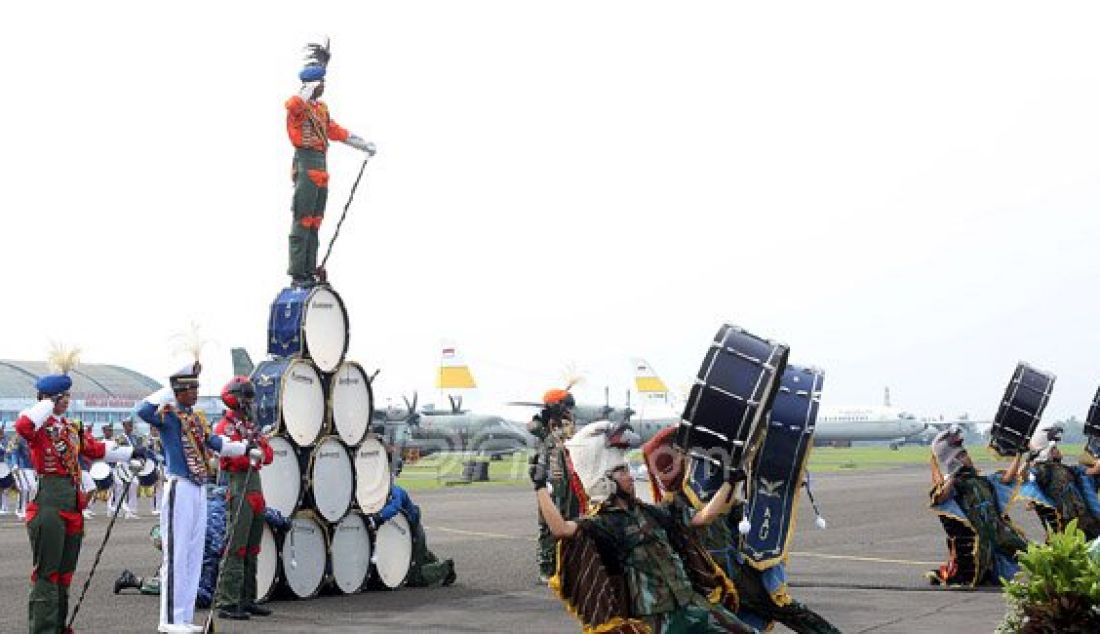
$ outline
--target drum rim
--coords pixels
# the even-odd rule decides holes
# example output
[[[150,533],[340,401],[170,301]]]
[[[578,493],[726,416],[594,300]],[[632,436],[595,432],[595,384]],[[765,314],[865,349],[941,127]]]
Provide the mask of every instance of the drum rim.
[[[291,515],[295,512],[301,504],[304,494],[303,477],[301,471],[301,463],[297,452],[298,448],[291,438],[281,435],[269,435],[267,438],[269,445],[272,440],[279,439],[285,441],[290,445],[290,454],[293,455],[296,465],[295,472],[298,473],[298,493],[291,507]],[[267,468],[259,470],[262,482],[262,475]],[[265,466],[270,468],[270,465]]]
[[[385,504],[386,498],[383,497],[382,504],[376,509],[368,509],[359,498],[359,471],[356,465],[359,452],[369,440],[374,440],[380,445],[382,452],[386,457],[383,461],[389,478],[383,478],[383,483],[392,478],[392,471],[385,444],[377,435],[371,432],[364,439],[355,449],[355,455],[353,458],[353,468],[355,483],[354,501],[361,512],[378,512]],[[388,497],[388,486],[386,489]]]
[[[374,547],[368,527],[363,512],[352,509],[347,514],[332,526],[332,537],[329,544],[329,568],[331,572],[332,584],[343,594],[355,594],[361,592],[371,580],[370,572],[373,566],[371,560],[374,555]],[[336,563],[338,559],[334,557],[333,547],[336,533],[342,524],[354,516],[358,521],[366,533],[368,549],[367,565],[361,582],[355,589],[346,591],[340,587],[336,574]]]
[[[286,537],[293,529],[293,519],[310,519],[316,524],[322,537],[325,563],[319,582],[311,594],[304,596],[297,595],[290,586],[289,579],[282,567],[281,581],[286,590],[299,599],[310,599],[317,596],[331,580],[327,564],[327,560],[331,547],[328,536],[327,526],[323,520],[318,518],[312,510],[306,509],[300,509],[289,518],[292,523],[291,528],[284,532],[282,542],[279,546],[278,558],[280,567],[283,563],[283,555]]]
[[[259,584],[257,578],[257,595],[256,600],[258,603],[265,602],[272,598],[276,590],[280,586],[282,561],[281,554],[281,541],[279,533],[264,521],[262,530],[271,534],[274,545],[274,550],[275,568],[273,572],[272,580],[265,593],[261,595]],[[260,569],[257,563],[257,571]],[[261,544],[263,543],[261,534]]]
[[[314,510],[326,523],[337,523],[347,515],[352,505],[356,500],[357,484],[354,458],[348,452],[348,448],[338,435],[330,434],[320,441],[316,443],[311,451],[305,474],[303,476],[308,491],[313,491],[313,471],[317,452],[322,444],[330,440],[335,440],[344,451],[348,458],[351,471],[351,480],[352,484],[349,504],[340,512],[337,520],[329,520],[327,516],[320,512],[315,495],[312,496],[313,508],[308,510]]]
[[[321,424],[316,437],[305,443],[299,443],[292,435],[283,418],[282,411],[282,399],[276,399],[276,417],[278,421],[278,431],[283,432],[288,440],[298,448],[313,447],[321,437],[327,435],[328,429],[327,413],[323,415]],[[321,383],[322,401],[326,407],[323,383],[324,373],[310,358],[288,357],[277,361],[287,361],[287,368],[280,376],[280,394],[282,394],[292,365],[296,363],[303,363],[317,374],[318,382]]]
[[[400,519],[405,525],[409,539],[409,562],[403,577],[396,585],[390,586],[383,581],[381,572],[378,569],[376,563],[372,563],[371,567],[375,570],[377,579],[386,589],[395,590],[402,588],[406,583],[412,568],[413,547],[412,540],[412,529],[411,524],[404,514],[399,512],[399,513],[386,522],[386,525]],[[375,541],[372,545],[372,558],[375,556],[374,553],[377,549],[377,532],[375,536]]]
[[[309,305],[314,296],[323,289],[330,292],[336,299],[344,316],[344,338],[343,349],[339,355],[340,361],[333,370],[334,372],[345,359],[350,341],[350,325],[346,306],[339,293],[326,283],[314,286],[306,296],[302,312],[301,322],[299,326],[299,338],[302,343],[300,347],[300,356],[313,362],[313,356],[309,348],[305,330]],[[325,372],[317,365],[320,371]]]
[[[331,374],[334,378],[345,364],[353,366],[362,374],[366,384],[371,413],[373,414],[374,399],[372,383],[367,373],[360,363],[352,360],[343,360]],[[334,404],[335,383],[332,383],[326,395],[326,416],[329,428],[342,438],[339,427],[336,422]],[[358,447],[371,433],[371,420],[369,416],[363,434],[353,442],[344,441],[348,447]]]

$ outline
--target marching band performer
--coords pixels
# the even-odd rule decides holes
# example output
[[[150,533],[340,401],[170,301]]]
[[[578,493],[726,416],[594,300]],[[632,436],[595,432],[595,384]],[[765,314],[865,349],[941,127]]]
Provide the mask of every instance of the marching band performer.
[[[123,431],[117,436],[118,445],[123,446],[137,447],[145,445],[142,438],[134,432],[132,418],[127,417],[121,421]],[[127,490],[126,497],[122,501],[126,519],[134,519],[139,517],[137,512],[139,489],[141,488],[136,481]],[[116,497],[121,495],[124,487],[116,478]]]
[[[1016,456],[1006,471],[984,476],[980,475],[964,447],[961,431],[956,427],[939,433],[932,442],[932,473],[933,485],[930,491],[931,508],[939,517],[947,534],[949,562],[925,574],[931,583],[950,587],[956,586],[998,585],[1001,578],[1011,579],[1018,569],[1016,556],[1027,549],[1028,542],[1022,532],[1011,523],[1007,511],[1023,460],[1022,453]]]
[[[307,45],[307,65],[298,73],[302,84],[298,93],[286,101],[288,137],[295,149],[292,173],[295,188],[292,207],[293,217],[289,241],[289,274],[297,286],[310,286],[317,280],[325,282],[325,273],[317,268],[318,234],[326,207],[329,176],[326,165],[326,153],[331,140],[340,141],[373,156],[375,152],[375,146],[338,125],[330,116],[328,106],[320,99],[324,92],[326,69],[331,55],[327,38],[323,44],[313,43]]]
[[[644,503],[635,496],[634,483],[625,458],[625,451],[638,437],[626,426],[613,427],[606,420],[587,424],[567,445],[588,499],[596,506],[592,513],[574,520],[564,519],[546,488],[548,475],[545,463],[532,464],[531,475],[541,512],[554,536],[559,539],[557,571],[550,584],[585,627],[585,631],[644,631],[662,634],[676,632],[755,632],[735,616],[736,592],[726,576],[698,542],[692,529],[719,520],[725,501],[732,491],[732,483],[724,482],[712,502],[694,515]]]
[[[33,553],[32,587],[29,604],[29,630],[33,633],[54,634],[64,631],[68,608],[68,592],[79,554],[84,531],[82,511],[85,503],[78,460],[78,456],[115,462],[144,457],[143,453],[129,448],[118,448],[110,441],[102,442],[95,439],[89,430],[67,420],[64,415],[69,405],[72,380],[67,373],[76,363],[76,351],[55,351],[52,360],[61,373],[42,376],[37,380],[38,402],[20,415],[16,423],[16,430],[29,446],[31,461],[40,477],[34,501],[27,506],[26,520]]]
[[[31,453],[26,439],[17,432],[13,436],[8,450],[19,496],[16,514],[19,519],[25,519],[27,507],[35,495],[37,486],[37,475],[31,461]]]
[[[271,447],[252,419],[255,388],[247,376],[235,376],[222,388],[221,399],[228,409],[213,431],[222,440],[223,446],[231,442],[244,442],[250,447],[245,456],[233,457],[222,456],[220,466],[222,472],[228,474],[228,487],[226,504],[232,542],[226,544],[217,591],[216,603],[219,617],[237,620],[248,620],[250,615],[265,616],[272,614],[270,609],[256,604],[256,569],[261,540],[266,505],[258,472],[262,465],[271,464],[274,456]],[[238,503],[243,495],[245,504]],[[240,515],[236,515],[239,505]]]
[[[7,466],[11,476],[11,465],[8,454],[10,442],[7,436],[7,421],[0,421],[0,461]],[[8,515],[12,513],[9,507],[9,492],[13,490],[18,491],[15,478],[12,477],[10,485],[0,489],[0,515]],[[13,437],[18,437],[18,434],[13,434]]]
[[[771,579],[773,568],[765,573],[749,565],[740,548],[741,537],[733,529],[742,515],[744,508],[744,502],[734,497],[731,501],[732,506],[726,518],[695,528],[698,539],[735,585],[740,602],[737,617],[751,623],[764,623],[770,631],[772,622],[777,621],[799,634],[839,634],[839,630],[818,614],[789,597],[784,579]],[[677,428],[674,424],[661,430],[643,446],[643,453],[650,479],[654,501],[678,512],[696,513],[695,507],[684,490],[685,456],[673,443]]]
[[[543,410],[533,418],[527,429],[538,441],[535,453],[532,457],[532,463],[539,462],[549,465],[548,490],[560,514],[567,519],[578,517],[586,505],[583,488],[576,477],[565,444],[573,435],[575,428],[574,418],[572,410],[575,406],[575,399],[569,391],[570,384],[566,389],[551,389],[543,395]],[[537,559],[539,567],[539,581],[546,584],[554,574],[556,540],[550,531],[544,516],[540,513],[538,519]]]
[[[1062,461],[1063,456],[1057,445],[1064,431],[1060,424],[1048,425],[1039,425],[1029,442],[1032,459],[1027,471],[1028,477],[1019,490],[1018,496],[1029,502],[1028,506],[1036,512],[1049,537],[1053,532],[1064,532],[1067,524],[1074,519],[1078,521],[1077,526],[1090,541],[1100,535],[1100,501],[1097,497],[1096,487],[1085,467],[1064,465]]]
[[[117,473],[112,473],[111,485],[109,493],[108,511],[112,516],[121,503],[126,519],[132,519],[137,518],[127,500],[122,499],[124,489],[127,489],[127,498],[136,492],[136,486],[127,487],[121,477]],[[113,424],[109,422],[103,424],[101,428],[103,440],[115,442],[119,446],[132,446],[123,437],[115,438]]]
[[[202,627],[192,623],[202,561],[206,518],[206,494],[204,486],[211,478],[208,447],[226,457],[236,457],[246,454],[246,443],[225,441],[219,436],[211,435],[204,415],[193,408],[198,398],[199,376],[202,367],[197,360],[168,377],[170,385],[148,396],[137,411],[137,415],[159,431],[166,461],[167,478],[160,518],[162,539],[164,543],[162,568],[159,577],[161,581],[159,632],[179,633],[201,631]]]

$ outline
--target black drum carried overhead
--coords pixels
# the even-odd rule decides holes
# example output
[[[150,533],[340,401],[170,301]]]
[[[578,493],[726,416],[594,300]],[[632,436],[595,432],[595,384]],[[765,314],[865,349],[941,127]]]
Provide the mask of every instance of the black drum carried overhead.
[[[779,380],[786,366],[789,350],[788,346],[758,337],[734,325],[723,324],[706,353],[695,383],[691,389],[676,436],[676,444],[695,457],[728,469],[742,468],[760,443],[766,428],[766,417],[780,384]]]
[[[994,452],[1003,457],[1014,456],[1026,450],[1032,435],[1039,423],[1042,413],[1048,402],[1054,385],[1055,375],[1035,368],[1021,361],[1013,374],[997,412],[990,433],[990,446]]]
[[[1099,387],[1090,406],[1084,427],[1084,433],[1087,440],[1085,450],[1095,458],[1100,458],[1100,389]]]

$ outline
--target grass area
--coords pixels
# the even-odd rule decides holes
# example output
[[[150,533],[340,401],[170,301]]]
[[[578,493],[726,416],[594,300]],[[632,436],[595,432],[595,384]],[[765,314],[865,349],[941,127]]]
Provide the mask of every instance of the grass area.
[[[500,460],[489,460],[485,458],[470,458],[454,453],[432,455],[421,459],[414,463],[406,463],[400,476],[397,481],[400,486],[409,490],[435,489],[447,486],[488,486],[527,483],[527,454],[515,454]],[[470,459],[489,462],[489,482],[466,482],[462,480],[464,462]]]

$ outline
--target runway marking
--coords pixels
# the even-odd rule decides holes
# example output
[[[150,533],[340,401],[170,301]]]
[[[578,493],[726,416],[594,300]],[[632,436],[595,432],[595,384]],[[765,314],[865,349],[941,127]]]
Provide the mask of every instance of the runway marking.
[[[458,534],[495,539],[525,540],[530,541],[536,541],[534,538],[486,532],[474,531],[438,526],[425,526],[425,529],[436,530]]]
[[[938,566],[943,562],[928,562],[898,559],[893,559],[847,555],[842,555],[797,551],[793,551],[789,554],[796,556],[802,556],[826,559],[831,559],[893,564],[902,564],[918,566]]]

